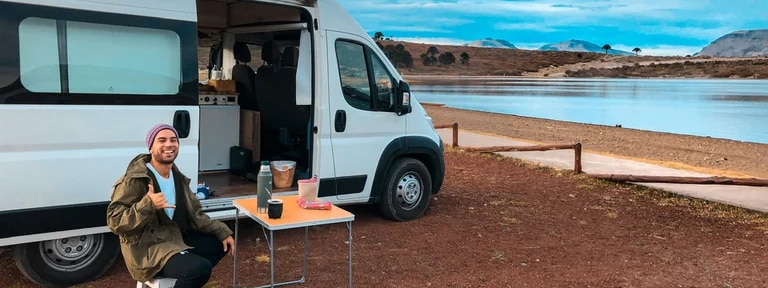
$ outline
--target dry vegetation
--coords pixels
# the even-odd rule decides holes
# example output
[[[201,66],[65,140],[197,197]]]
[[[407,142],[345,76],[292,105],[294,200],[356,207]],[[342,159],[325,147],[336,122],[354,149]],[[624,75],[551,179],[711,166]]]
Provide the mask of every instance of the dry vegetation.
[[[696,62],[688,61],[672,63],[667,63],[643,65],[637,62],[631,65],[627,65],[616,68],[592,68],[581,70],[571,70],[565,71],[566,75],[570,77],[603,77],[618,78],[641,77],[690,77],[705,78],[709,77],[716,78],[741,78],[768,79],[768,59],[762,58],[743,60],[733,61],[713,61]]]
[[[383,40],[379,42],[384,46],[402,44],[413,57],[413,68],[399,68],[401,74],[408,75],[506,76],[559,77],[603,77],[620,78],[641,77],[645,78],[660,77],[735,78],[755,78],[764,79],[768,78],[768,57],[736,58],[714,58],[706,56],[685,57],[681,56],[618,56],[599,53],[556,51],[543,51],[516,49],[489,48],[447,45],[437,45]],[[441,53],[448,51],[457,56],[466,51],[470,56],[469,64],[465,65],[460,64],[424,66],[419,56],[431,46],[435,46]]]
[[[405,42],[387,41],[380,41],[383,46],[402,44],[413,57],[414,63],[412,68],[401,68],[399,73],[409,75],[418,74],[458,75],[479,76],[519,76],[526,72],[535,72],[546,67],[593,61],[601,59],[604,55],[597,53],[554,51],[538,51],[515,49],[468,47],[468,46],[435,45]],[[470,56],[469,64],[465,65],[458,63],[448,65],[424,66],[419,56],[427,51],[430,46],[435,46],[441,53],[449,51],[458,57],[463,52],[467,52]]]

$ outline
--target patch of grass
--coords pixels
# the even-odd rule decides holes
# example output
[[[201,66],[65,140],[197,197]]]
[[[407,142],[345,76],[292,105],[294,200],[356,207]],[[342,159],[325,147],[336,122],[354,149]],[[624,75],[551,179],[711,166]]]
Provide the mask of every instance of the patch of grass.
[[[226,285],[214,280],[211,280],[211,282],[208,282],[205,286],[204,284],[203,288],[220,288],[227,287]]]
[[[269,263],[270,258],[269,255],[258,255],[260,256],[256,256],[255,259],[258,262],[265,263]]]
[[[501,224],[503,225],[510,224],[519,224],[521,221],[515,218],[506,217],[502,217],[502,219],[505,221]]]
[[[758,229],[768,231],[768,215],[764,213],[758,212],[735,206],[686,196],[669,192],[662,190],[634,184],[620,184],[639,197],[649,200],[659,206],[665,206],[685,208],[692,213],[701,217],[728,220],[741,224],[756,225]]]
[[[496,261],[500,260],[502,261],[506,260],[505,255],[503,251],[495,251],[494,250],[493,255],[490,259],[492,261]]]

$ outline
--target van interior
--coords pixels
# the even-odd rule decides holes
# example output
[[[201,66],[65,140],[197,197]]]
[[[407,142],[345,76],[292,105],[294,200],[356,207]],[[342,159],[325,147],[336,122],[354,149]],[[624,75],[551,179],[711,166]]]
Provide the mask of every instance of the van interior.
[[[294,161],[295,165],[289,187],[275,187],[276,192],[296,190],[297,180],[311,177],[312,126],[311,57],[311,39],[307,28],[311,18],[304,9],[247,1],[217,0],[198,0],[198,65],[200,101],[200,165],[198,181],[210,187],[212,193],[211,198],[229,198],[256,194],[256,177],[261,161]],[[281,172],[272,169],[273,174]]]

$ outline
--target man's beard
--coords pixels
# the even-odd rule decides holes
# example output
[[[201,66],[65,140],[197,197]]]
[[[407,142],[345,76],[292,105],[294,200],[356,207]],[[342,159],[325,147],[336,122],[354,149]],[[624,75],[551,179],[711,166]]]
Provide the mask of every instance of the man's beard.
[[[154,155],[153,153],[152,158],[159,163],[166,165],[170,165],[174,163],[174,162],[177,157],[177,155],[175,155],[171,158],[169,159],[165,159],[163,156],[164,153],[160,152],[155,154]]]

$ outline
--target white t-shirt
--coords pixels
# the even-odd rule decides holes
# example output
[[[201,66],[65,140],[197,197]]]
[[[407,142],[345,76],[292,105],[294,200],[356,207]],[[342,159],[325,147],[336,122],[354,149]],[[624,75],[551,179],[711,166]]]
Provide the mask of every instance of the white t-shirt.
[[[154,191],[157,192],[162,192],[167,200],[169,205],[175,205],[176,201],[175,197],[176,197],[174,180],[172,171],[169,176],[169,178],[165,178],[160,175],[149,162],[146,165],[153,173],[157,179],[161,191]],[[169,217],[169,218],[173,219],[174,209],[170,208],[164,208],[165,211]]]

